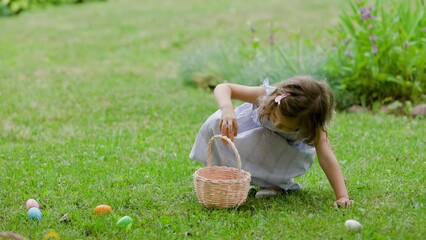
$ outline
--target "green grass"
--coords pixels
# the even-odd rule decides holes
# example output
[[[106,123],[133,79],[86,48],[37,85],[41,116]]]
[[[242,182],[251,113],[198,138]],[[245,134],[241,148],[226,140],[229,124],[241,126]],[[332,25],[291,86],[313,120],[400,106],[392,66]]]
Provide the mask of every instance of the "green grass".
[[[237,209],[225,210],[208,210],[198,204],[192,185],[192,175],[201,165],[190,160],[188,155],[197,132],[203,122],[216,108],[212,95],[207,92],[183,86],[177,72],[179,56],[192,46],[215,39],[225,39],[230,35],[247,34],[246,20],[262,25],[274,20],[287,31],[301,31],[308,36],[325,37],[324,30],[338,20],[340,1],[270,1],[266,4],[258,1],[215,1],[208,4],[201,1],[167,1],[163,3],[122,0],[51,8],[28,12],[16,17],[0,19],[0,172],[0,231],[13,231],[31,239],[41,239],[50,229],[58,232],[63,239],[342,239],[420,239],[426,236],[425,148],[426,120],[380,115],[338,113],[330,131],[330,137],[344,173],[351,197],[357,202],[353,208],[336,210],[331,207],[334,195],[318,164],[297,181],[306,187],[301,192],[267,200],[257,200],[250,196],[246,204]],[[38,224],[26,216],[25,201],[30,198],[38,199],[44,217]],[[358,219],[365,229],[359,234],[347,232],[343,225],[346,219]],[[93,216],[93,208],[101,203],[113,206],[113,215]],[[135,220],[129,232],[117,228],[115,223],[126,214]],[[69,222],[58,222],[65,212],[69,217]]]

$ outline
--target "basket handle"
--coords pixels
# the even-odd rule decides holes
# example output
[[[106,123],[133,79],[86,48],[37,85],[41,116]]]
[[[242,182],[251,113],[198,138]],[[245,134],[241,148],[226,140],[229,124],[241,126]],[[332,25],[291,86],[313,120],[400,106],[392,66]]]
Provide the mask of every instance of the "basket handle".
[[[211,160],[211,147],[215,139],[216,138],[220,138],[228,142],[235,154],[237,162],[237,166],[238,170],[237,175],[237,180],[240,180],[241,176],[241,159],[239,154],[235,145],[228,137],[221,135],[214,135],[209,141],[208,146],[207,165],[209,167],[213,166],[212,165]]]

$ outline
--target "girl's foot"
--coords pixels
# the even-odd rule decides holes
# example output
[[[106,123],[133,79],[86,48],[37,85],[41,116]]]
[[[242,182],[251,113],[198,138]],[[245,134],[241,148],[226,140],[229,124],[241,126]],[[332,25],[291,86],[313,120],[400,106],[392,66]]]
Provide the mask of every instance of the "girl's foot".
[[[261,187],[259,191],[255,194],[255,198],[267,198],[275,196],[283,192],[283,190],[279,188],[269,187]]]

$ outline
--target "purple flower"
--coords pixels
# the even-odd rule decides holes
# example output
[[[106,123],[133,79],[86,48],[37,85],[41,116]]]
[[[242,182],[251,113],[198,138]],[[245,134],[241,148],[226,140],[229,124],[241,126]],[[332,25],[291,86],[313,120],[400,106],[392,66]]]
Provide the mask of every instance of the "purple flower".
[[[426,26],[421,29],[422,31],[426,31]]]
[[[404,42],[404,47],[406,48],[411,44],[407,41]]]
[[[371,50],[374,55],[378,53],[378,49],[376,45],[373,45],[371,48]]]
[[[371,12],[368,11],[362,14],[362,20],[366,21],[367,20],[371,19],[372,17],[372,16]]]
[[[369,29],[373,29],[374,27],[373,23],[372,25],[371,23],[368,27]]]
[[[351,57],[353,56],[351,51],[347,51],[345,54],[346,56]]]
[[[370,38],[371,42],[376,42],[377,41],[377,37],[375,35],[371,35]]]
[[[345,46],[346,45],[350,42],[350,38],[346,38],[344,41]]]
[[[364,21],[371,19],[372,17],[371,11],[365,7],[363,7],[360,9],[361,19]]]

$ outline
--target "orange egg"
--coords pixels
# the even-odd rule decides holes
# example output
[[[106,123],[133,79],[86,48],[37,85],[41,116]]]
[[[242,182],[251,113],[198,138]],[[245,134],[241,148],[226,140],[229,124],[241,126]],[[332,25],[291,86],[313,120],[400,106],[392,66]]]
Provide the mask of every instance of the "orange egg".
[[[95,215],[104,214],[111,213],[112,211],[112,207],[108,205],[99,205],[94,209],[94,213]]]
[[[226,127],[224,134],[224,136],[228,137],[231,141],[234,141],[234,137],[233,132],[232,132],[227,128]],[[223,139],[222,140],[224,144],[228,144],[228,141],[227,141]]]

